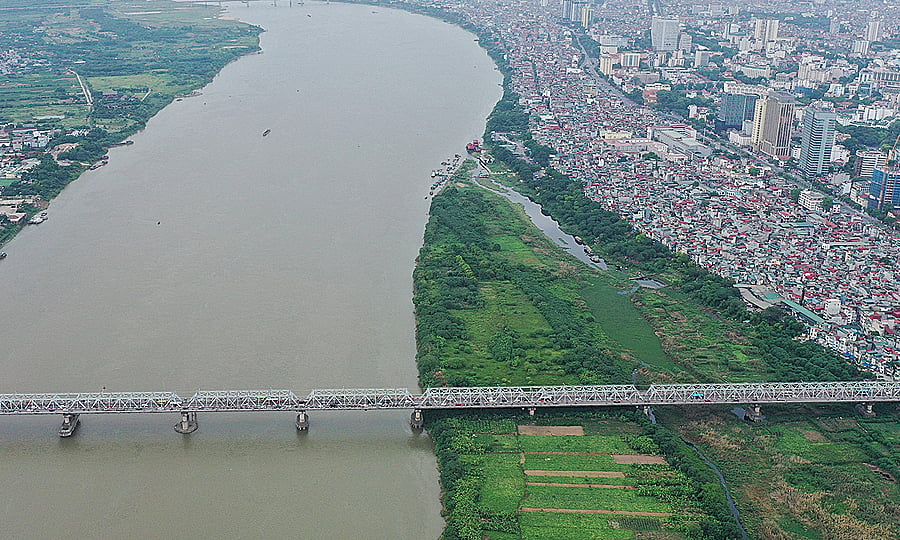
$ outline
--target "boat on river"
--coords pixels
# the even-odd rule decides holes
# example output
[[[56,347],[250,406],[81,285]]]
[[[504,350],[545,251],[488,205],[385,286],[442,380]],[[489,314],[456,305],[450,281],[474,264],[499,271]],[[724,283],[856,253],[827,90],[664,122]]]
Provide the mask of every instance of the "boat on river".
[[[74,434],[80,422],[79,414],[63,414],[63,422],[59,429],[58,435],[61,437],[68,437]]]
[[[262,134],[263,138],[264,137],[271,133],[271,129],[266,129]]]
[[[7,253],[5,252],[0,252],[0,260],[1,260],[7,257]]]

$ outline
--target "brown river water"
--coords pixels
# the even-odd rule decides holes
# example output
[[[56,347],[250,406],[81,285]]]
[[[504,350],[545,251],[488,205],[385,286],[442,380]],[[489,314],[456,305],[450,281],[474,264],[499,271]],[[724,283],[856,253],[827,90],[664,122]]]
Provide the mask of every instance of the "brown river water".
[[[48,222],[28,228],[3,249],[10,255],[0,265],[0,296],[4,312],[0,333],[0,392],[172,390],[186,397],[198,389],[288,388],[304,394],[313,388],[416,387],[412,273],[427,216],[430,171],[482,133],[486,116],[501,94],[501,76],[470,34],[437,20],[379,7],[318,3],[232,4],[230,15],[267,28],[260,41],[264,51],[229,64],[199,96],[177,101],[157,115],[131,146],[113,149],[109,165],[86,173],[51,204]],[[199,416],[200,430],[188,437],[174,433],[175,415],[87,415],[75,437],[57,439],[58,417],[0,417],[0,538],[436,538],[442,529],[437,474],[430,439],[410,432],[407,411],[312,413],[309,434],[297,434],[291,413],[208,414]]]

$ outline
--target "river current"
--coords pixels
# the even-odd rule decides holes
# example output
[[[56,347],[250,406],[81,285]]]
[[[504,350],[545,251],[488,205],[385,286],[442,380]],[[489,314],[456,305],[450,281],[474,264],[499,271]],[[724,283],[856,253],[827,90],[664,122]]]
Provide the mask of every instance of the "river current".
[[[485,118],[500,95],[500,75],[470,34],[440,21],[380,7],[322,3],[232,4],[229,15],[264,27],[262,51],[229,64],[199,95],[172,104],[154,117],[132,146],[112,149],[110,163],[75,180],[50,206],[48,222],[28,228],[3,249],[10,255],[0,265],[0,297],[4,308],[0,336],[0,392],[173,390],[184,396],[201,389],[290,388],[302,394],[315,387],[416,387],[412,271],[427,217],[430,171],[482,133]],[[200,430],[188,437],[174,433],[175,415],[87,415],[74,438],[57,439],[58,417],[0,417],[0,521],[4,538],[436,538],[442,529],[437,474],[429,438],[409,431],[408,412],[312,413],[309,434],[296,433],[293,414],[200,414]]]

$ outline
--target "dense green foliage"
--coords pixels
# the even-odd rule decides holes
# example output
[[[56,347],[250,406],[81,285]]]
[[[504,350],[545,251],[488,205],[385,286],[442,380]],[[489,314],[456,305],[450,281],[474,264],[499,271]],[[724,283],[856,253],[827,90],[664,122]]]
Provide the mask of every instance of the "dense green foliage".
[[[657,93],[657,101],[655,108],[660,110],[677,114],[687,119],[689,114],[688,105],[707,106],[711,105],[711,100],[697,97],[693,98],[689,98],[683,90],[678,89],[674,89],[669,91],[662,90]]]
[[[713,539],[741,539],[740,529],[731,514],[722,488],[714,471],[695,453],[685,443],[679,436],[660,424],[652,424],[644,419],[638,419],[642,424],[671,465],[688,476],[698,490],[700,501],[705,509],[713,518],[700,523],[704,536]]]
[[[505,256],[500,245],[488,243],[487,219],[499,220],[495,206],[488,202],[486,193],[479,189],[450,187],[435,197],[415,273],[418,362],[421,381],[424,386],[443,385],[462,386],[500,382],[485,379],[486,375],[467,375],[463,365],[458,365],[461,348],[463,353],[471,348],[470,337],[462,312],[483,308],[486,302],[481,289],[491,284],[516,291],[525,309],[526,304],[549,327],[545,330],[531,328],[527,340],[511,328],[496,328],[486,346],[493,360],[507,364],[507,370],[513,369],[534,356],[530,350],[539,343],[546,354],[538,354],[544,366],[552,366],[563,374],[583,383],[625,382],[628,372],[604,351],[591,325],[591,315],[554,291],[555,276],[547,270],[514,262]]]

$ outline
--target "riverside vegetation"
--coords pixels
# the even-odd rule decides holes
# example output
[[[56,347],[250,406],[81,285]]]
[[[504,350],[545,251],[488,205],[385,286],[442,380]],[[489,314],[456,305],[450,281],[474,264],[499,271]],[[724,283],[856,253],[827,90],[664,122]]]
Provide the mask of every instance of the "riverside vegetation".
[[[423,385],[564,384],[628,383],[633,370],[644,365],[673,377],[686,370],[664,353],[652,327],[628,298],[635,293],[627,276],[601,273],[570,259],[533,226],[520,208],[471,180],[471,161],[434,200],[415,274],[419,371]],[[584,538],[628,538],[648,534],[658,538],[735,538],[737,533],[714,474],[667,429],[647,425],[628,410],[616,425],[642,440],[658,439],[680,481],[677,489],[666,491],[665,504],[655,499],[625,501],[615,488],[582,488],[524,485],[525,463],[493,456],[495,442],[479,446],[477,422],[494,422],[498,417],[482,416],[475,419],[462,415],[428,420],[436,443],[448,520],[444,538],[555,538],[553,531],[584,529]],[[652,523],[623,520],[604,514],[520,511],[545,496],[554,502],[544,508],[576,510],[647,511],[668,514],[652,516]],[[557,470],[598,471],[609,465],[601,457],[555,457]],[[511,475],[520,477],[522,489],[507,492],[504,497],[484,491],[513,481]],[[616,507],[596,507],[600,495],[618,500]],[[580,482],[562,474],[549,483],[568,484]],[[583,424],[592,415],[578,414],[565,422]],[[626,441],[619,441],[618,452],[636,452]],[[711,360],[708,377],[724,369]],[[658,454],[658,444],[652,441],[643,451]],[[559,451],[552,439],[545,451]],[[494,177],[511,173],[500,167]],[[508,419],[503,434],[510,435]]]
[[[731,487],[752,538],[840,538],[854,530],[865,538],[890,538],[897,530],[898,495],[895,483],[900,437],[890,428],[897,420],[887,405],[878,411],[887,418],[856,422],[851,406],[809,407],[817,415],[841,418],[838,429],[829,431],[810,426],[807,409],[771,407],[768,425],[747,424],[719,406],[694,409],[661,408],[656,426],[635,412],[570,412],[564,419],[538,410],[537,417],[481,414],[429,417],[428,426],[436,441],[447,520],[446,538],[741,538],[716,475],[684,441],[689,441],[718,463]],[[772,376],[755,332],[764,324],[794,326],[792,321],[776,310],[750,317],[771,318],[771,323],[735,321],[671,284],[661,289],[636,288],[627,277],[642,273],[625,267],[628,261],[594,247],[624,268],[605,273],[573,261],[530,223],[522,209],[481,185],[489,181],[473,176],[470,161],[444,191],[435,197],[415,275],[419,369],[423,385],[628,383],[634,369],[643,382],[678,381],[765,380]],[[535,422],[546,424],[583,425],[590,436],[592,423],[605,422],[618,426],[616,433],[652,439],[652,449],[614,451],[660,454],[682,482],[665,494],[665,509],[657,499],[624,500],[615,488],[574,488],[571,483],[611,484],[575,476],[532,479],[525,471],[540,468],[533,462],[551,457],[553,470],[610,472],[604,459],[593,455],[533,457],[525,451],[604,453],[576,445],[598,442],[567,443],[550,436],[544,448],[523,447],[516,425]],[[517,183],[515,172],[502,163],[491,164],[491,180]],[[657,512],[638,521],[583,510]],[[810,519],[810,511],[831,516],[830,520]],[[539,506],[556,512],[534,512]],[[852,495],[861,489],[871,496]]]
[[[105,1],[55,0],[52,6],[35,7],[35,0],[5,0],[0,11],[0,51],[16,51],[23,59],[24,66],[0,77],[0,124],[15,123],[43,130],[60,129],[62,133],[50,141],[46,148],[33,154],[40,163],[3,189],[4,196],[37,196],[48,202],[92,164],[101,159],[110,146],[143,129],[149,119],[178,96],[189,93],[207,84],[228,62],[257,49],[260,28],[232,20],[219,19],[219,7],[168,0],[141,0]],[[20,229],[8,223],[0,223],[0,245]],[[75,145],[57,157],[69,165],[62,165],[47,152],[64,142]],[[88,105],[77,79],[79,75],[93,96],[93,105]],[[83,136],[64,135],[78,129]]]
[[[617,269],[606,272],[594,271],[568,258],[530,224],[519,209],[470,181],[467,171],[435,199],[415,277],[420,379],[424,386],[446,384],[516,384],[627,383],[631,371],[640,383],[855,379],[866,376],[832,352],[800,338],[805,327],[779,309],[748,313],[731,281],[713,275],[637,232],[626,222],[583,196],[580,186],[548,166],[553,150],[534,142],[527,130],[528,121],[507,81],[504,96],[489,119],[485,140],[495,131],[522,142],[527,149],[526,157],[494,145],[490,178],[525,193],[571,233],[582,237]],[[539,489],[561,509],[592,509],[608,500],[595,489],[568,492],[564,487],[527,485],[525,463],[495,452],[519,452],[510,423],[485,427],[481,422],[510,422],[503,414],[428,418],[436,442],[448,524],[444,538],[742,538],[715,473],[687,443],[693,444],[717,462],[731,488],[750,538],[898,538],[897,439],[889,427],[897,421],[894,407],[881,407],[878,420],[855,421],[851,407],[835,407],[771,408],[766,426],[747,424],[722,408],[661,409],[657,426],[629,410],[620,414],[638,436],[649,436],[670,467],[686,480],[675,497],[677,508],[691,508],[689,520],[659,520],[659,529],[592,514],[529,512],[533,491]],[[553,423],[584,425],[603,413],[572,412],[565,420],[538,415],[513,419],[512,424]],[[823,439],[802,436],[809,412],[839,419],[840,429],[816,431]],[[629,278],[650,275],[668,285],[660,289],[635,288]],[[479,34],[482,43],[506,74],[501,45]],[[555,483],[576,484],[562,475]],[[872,496],[853,496],[860,489]]]

